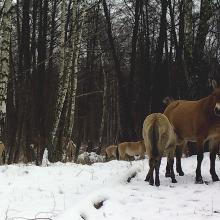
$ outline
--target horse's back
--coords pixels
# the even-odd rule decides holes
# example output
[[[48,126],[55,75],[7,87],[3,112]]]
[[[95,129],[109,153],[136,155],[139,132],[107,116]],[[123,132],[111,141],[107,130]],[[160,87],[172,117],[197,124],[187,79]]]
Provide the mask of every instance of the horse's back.
[[[206,117],[205,112],[203,108],[203,103],[200,101],[191,101],[179,100],[175,102],[174,102],[167,106],[167,107],[164,112],[165,116],[166,115],[170,122],[174,127],[175,131],[177,134],[179,138],[179,140],[184,139],[188,140],[195,141],[196,137],[199,133],[202,134],[201,128],[205,129],[206,123]]]
[[[136,142],[123,142],[119,144],[119,148],[118,148],[120,153],[122,153],[126,154],[130,156],[134,156],[136,155],[143,154],[143,150],[145,153],[145,146],[143,141],[140,141]]]

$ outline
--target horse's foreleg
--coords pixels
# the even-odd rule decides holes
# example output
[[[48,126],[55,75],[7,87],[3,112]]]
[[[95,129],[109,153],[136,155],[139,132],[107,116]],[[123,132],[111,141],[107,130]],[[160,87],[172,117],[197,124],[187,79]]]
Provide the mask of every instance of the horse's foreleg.
[[[218,147],[214,147],[213,149],[210,149],[210,173],[212,177],[213,182],[214,181],[219,181],[219,178],[216,173],[215,169],[215,165],[216,155],[218,151]]]
[[[179,145],[181,146],[177,146],[176,149],[176,168],[177,174],[178,172],[181,177],[182,175],[183,177],[184,173],[182,169],[181,162],[182,153],[183,145]]]
[[[197,141],[197,161],[196,176],[196,183],[200,183],[199,184],[203,183],[203,181],[201,173],[201,164],[204,156],[203,153],[204,149],[203,151],[203,141],[199,140],[201,141]]]
[[[161,162],[161,158],[159,161],[157,161],[155,168],[155,185],[158,186],[160,185],[159,172]]]

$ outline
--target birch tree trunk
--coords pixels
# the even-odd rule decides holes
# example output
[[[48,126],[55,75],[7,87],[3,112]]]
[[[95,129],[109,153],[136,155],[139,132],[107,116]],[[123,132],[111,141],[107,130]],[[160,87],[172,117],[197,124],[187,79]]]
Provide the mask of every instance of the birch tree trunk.
[[[187,79],[189,77],[190,69],[190,68],[192,64],[192,57],[193,39],[193,35],[192,18],[192,8],[193,4],[192,0],[185,0],[184,9],[184,15],[185,13],[184,22],[184,33],[185,37],[184,44],[184,59],[186,62],[186,75]]]
[[[106,122],[107,110],[107,74],[104,68],[104,55],[102,51],[101,54],[100,61],[103,77],[103,94],[102,105],[103,105],[102,109],[102,113],[101,124],[99,134],[99,141],[101,147],[102,145],[103,137],[105,122]],[[100,51],[101,51],[101,46],[99,47]]]
[[[66,71],[65,65],[66,51],[65,39],[65,35],[66,11],[66,0],[62,0],[61,9],[61,27],[60,46],[59,51],[60,49],[60,61],[59,80],[59,86],[58,90],[57,99],[55,110],[54,124],[53,125],[50,136],[50,141],[53,146],[55,138],[55,137],[58,127],[62,111],[64,102],[68,87],[68,82],[69,78]]]
[[[6,106],[7,92],[8,78],[10,69],[9,58],[10,39],[11,29],[11,8],[12,0],[5,0],[4,5],[2,11],[2,22],[0,28],[0,34],[1,38],[0,47],[0,121],[4,120],[6,112]],[[2,135],[2,131],[0,131],[0,139]]]
[[[217,31],[216,37],[217,39],[217,54],[216,52],[217,59],[219,59],[220,51],[220,8],[218,9],[217,20],[217,29],[216,27]]]
[[[70,58],[70,62],[72,65],[67,67],[68,74],[70,77],[71,82],[70,85],[71,92],[70,95],[69,110],[70,108],[69,114],[70,118],[69,120],[69,124],[67,130],[67,138],[70,139],[73,131],[74,123],[75,104],[76,102],[77,81],[78,77],[78,61],[82,36],[83,29],[85,17],[85,11],[86,7],[84,4],[82,10],[82,14],[79,20],[81,20],[81,26],[79,30],[78,26],[79,22],[78,23],[77,14],[77,1],[75,0],[73,2],[73,21],[72,28],[73,26],[72,39],[72,45]]]

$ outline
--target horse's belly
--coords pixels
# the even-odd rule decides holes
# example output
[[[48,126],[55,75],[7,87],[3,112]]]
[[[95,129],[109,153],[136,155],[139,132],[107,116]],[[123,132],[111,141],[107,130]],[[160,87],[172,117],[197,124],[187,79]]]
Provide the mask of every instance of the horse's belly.
[[[196,138],[195,134],[193,134],[194,132],[190,129],[188,130],[178,129],[176,133],[177,133],[178,140],[176,141],[180,144],[183,144],[181,143],[187,141],[196,142]]]

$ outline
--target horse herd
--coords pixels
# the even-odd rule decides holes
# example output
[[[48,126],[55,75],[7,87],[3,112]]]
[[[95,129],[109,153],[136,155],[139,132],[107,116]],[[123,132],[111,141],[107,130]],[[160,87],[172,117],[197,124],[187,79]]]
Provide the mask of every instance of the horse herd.
[[[127,142],[119,144],[118,146],[114,145],[106,148],[106,158],[113,157],[119,159],[125,159],[125,156],[143,155],[147,154],[149,159],[149,170],[145,180],[149,182],[149,184],[159,186],[160,184],[159,175],[159,171],[161,160],[165,153],[167,157],[166,177],[171,177],[172,182],[176,183],[175,175],[173,167],[175,152],[182,152],[180,150],[188,141],[196,143],[197,154],[196,183],[203,183],[203,179],[201,173],[201,164],[203,159],[204,147],[205,143],[209,145],[210,157],[210,172],[213,181],[219,181],[219,178],[215,170],[215,165],[216,155],[219,151],[220,137],[220,89],[215,80],[212,81],[213,91],[209,96],[196,101],[178,100],[171,100],[167,106],[163,114],[161,113],[153,113],[147,116],[145,120],[144,120],[142,132],[143,140],[138,142]],[[176,169],[180,176],[184,175],[181,165],[181,153],[176,153],[176,161],[177,165]],[[154,170],[155,172],[155,180],[154,177]]]
[[[196,183],[203,183],[203,179],[201,173],[201,164],[203,159],[204,145],[208,143],[210,154],[210,172],[213,181],[219,181],[219,178],[216,173],[215,166],[216,155],[219,151],[220,137],[220,88],[215,80],[212,81],[213,91],[209,96],[196,101],[176,100],[169,99],[167,107],[163,113],[152,113],[145,118],[142,131],[143,140],[136,142],[126,142],[110,146],[105,149],[107,161],[111,157],[123,160],[130,156],[135,157],[133,156],[140,155],[143,159],[147,153],[149,160],[149,170],[145,180],[149,182],[149,184],[158,186],[160,185],[159,172],[161,160],[165,153],[167,157],[166,177],[171,177],[172,182],[176,183],[175,175],[173,167],[175,153],[176,151],[176,169],[180,176],[184,175],[181,165],[181,149],[188,142],[196,142],[197,156]],[[76,147],[73,142],[69,142],[65,150],[66,154],[64,161],[70,160],[72,161],[73,152]],[[4,144],[0,140],[0,155],[3,155],[5,148]],[[154,176],[154,170],[155,172],[155,179]]]

